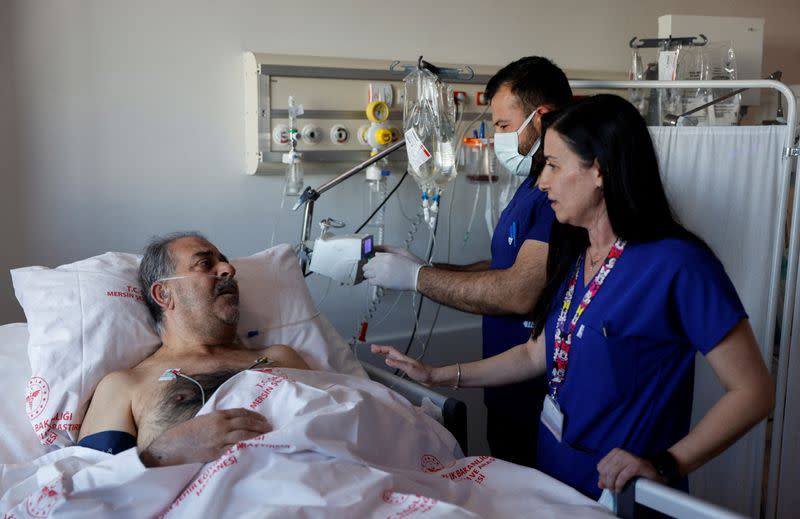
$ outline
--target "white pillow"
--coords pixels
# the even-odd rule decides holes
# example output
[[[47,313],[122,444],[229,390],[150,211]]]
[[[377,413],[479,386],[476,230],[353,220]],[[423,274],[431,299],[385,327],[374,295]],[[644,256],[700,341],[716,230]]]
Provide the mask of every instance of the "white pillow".
[[[23,308],[28,322],[29,339],[28,350],[32,375],[26,387],[26,407],[31,424],[44,445],[68,446],[76,440],[85,411],[98,382],[109,372],[133,367],[155,351],[160,342],[138,285],[137,274],[140,255],[110,252],[105,254],[55,268],[30,267],[11,270],[16,296]],[[312,368],[362,376],[366,374],[336,331],[317,310],[298,265],[296,256],[289,245],[280,245],[248,257],[233,260],[240,289],[240,335],[254,348],[280,343],[292,346]]]
[[[0,465],[25,463],[45,453],[45,449],[30,432],[30,426],[25,414],[25,385],[31,373],[26,348],[28,341],[27,326],[23,323],[14,323],[0,326],[0,378],[3,384],[5,397],[0,399],[0,416],[2,416],[2,434],[0,434]]]

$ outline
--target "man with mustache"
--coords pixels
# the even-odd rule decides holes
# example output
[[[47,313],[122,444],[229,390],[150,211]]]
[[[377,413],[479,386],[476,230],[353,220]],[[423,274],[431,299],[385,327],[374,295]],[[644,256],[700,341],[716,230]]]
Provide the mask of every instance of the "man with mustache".
[[[136,446],[145,466],[160,466],[214,460],[237,442],[252,438],[269,431],[270,427],[263,415],[244,409],[219,410],[196,418],[196,413],[222,383],[238,372],[253,367],[283,367],[308,369],[307,365],[291,347],[276,344],[261,350],[248,349],[236,334],[239,315],[239,295],[235,269],[213,244],[198,233],[177,233],[154,239],[148,246],[139,267],[139,277],[145,299],[162,340],[162,345],[149,357],[133,368],[114,372],[103,378],[96,390],[82,425],[78,444],[115,454]]]

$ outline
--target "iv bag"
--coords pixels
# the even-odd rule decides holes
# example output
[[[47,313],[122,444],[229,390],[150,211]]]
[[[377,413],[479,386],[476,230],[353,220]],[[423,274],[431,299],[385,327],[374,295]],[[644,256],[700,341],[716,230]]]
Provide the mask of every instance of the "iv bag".
[[[685,50],[680,57],[676,73],[676,79],[702,80],[733,80],[737,79],[736,57],[732,42],[710,42],[702,47],[691,47]],[[739,116],[741,105],[741,95],[736,95],[726,100],[719,102],[704,110],[692,114],[689,118],[693,120],[693,125],[705,126],[710,125],[735,125],[739,123]],[[685,112],[722,96],[731,90],[714,89],[684,89],[682,93],[680,112]]]
[[[637,109],[643,117],[647,117],[648,111],[649,92],[643,89],[630,89],[628,92],[629,100]],[[638,48],[633,48],[631,66],[629,73],[629,80],[636,81],[644,80],[646,70]]]
[[[455,106],[452,88],[438,80],[434,74],[424,69],[417,69],[404,78],[404,114],[403,121],[407,144],[406,149],[409,160],[409,171],[423,190],[443,187],[457,176],[455,156],[456,141]]]

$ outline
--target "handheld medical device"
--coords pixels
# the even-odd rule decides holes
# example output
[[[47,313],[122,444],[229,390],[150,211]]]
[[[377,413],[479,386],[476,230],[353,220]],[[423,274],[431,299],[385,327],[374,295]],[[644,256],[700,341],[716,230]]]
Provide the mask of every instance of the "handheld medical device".
[[[328,219],[322,221],[323,231],[321,237],[315,240],[311,257],[310,270],[317,273],[334,279],[345,285],[354,285],[363,281],[363,267],[374,255],[373,236],[368,234],[351,234],[336,236],[327,229],[341,223]]]

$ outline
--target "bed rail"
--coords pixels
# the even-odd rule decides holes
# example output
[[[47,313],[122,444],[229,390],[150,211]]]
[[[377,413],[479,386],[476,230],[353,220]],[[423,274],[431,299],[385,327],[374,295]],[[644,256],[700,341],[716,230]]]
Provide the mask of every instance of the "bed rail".
[[[636,478],[627,484],[625,488],[616,497],[616,516],[625,519],[646,519],[668,517],[683,519],[745,519],[745,516],[736,513],[655,481],[644,478]]]
[[[465,403],[457,399],[447,397],[415,382],[399,377],[388,371],[374,366],[365,362],[361,362],[363,367],[371,379],[384,385],[396,391],[404,396],[414,405],[421,406],[424,399],[428,399],[441,410],[444,425],[455,437],[465,455],[467,455],[467,422],[466,417],[467,409]]]

